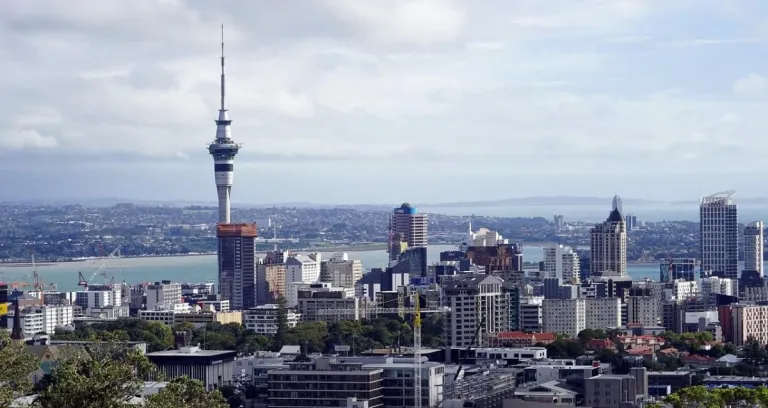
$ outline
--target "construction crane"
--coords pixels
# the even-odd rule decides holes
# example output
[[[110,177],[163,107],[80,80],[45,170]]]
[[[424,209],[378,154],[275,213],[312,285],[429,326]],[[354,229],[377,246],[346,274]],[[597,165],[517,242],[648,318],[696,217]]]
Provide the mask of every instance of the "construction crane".
[[[79,280],[78,285],[83,287],[87,290],[90,283],[96,276],[100,274],[105,277],[105,284],[106,282],[106,267],[110,259],[121,256],[119,254],[119,247],[116,247],[110,254],[105,257],[101,258],[101,263],[87,281],[84,276],[82,271],[78,272],[78,276]]]
[[[472,348],[475,344],[480,334],[480,330],[485,326],[486,318],[487,317],[483,316],[480,324],[477,328],[474,336],[465,351],[465,353],[460,359],[460,363],[455,375],[453,379],[454,382],[457,381],[462,373],[463,365],[466,360],[467,354],[469,354]]]
[[[398,295],[398,307],[394,308],[376,307],[366,309],[366,313],[374,315],[379,314],[396,314],[402,316],[406,313],[413,313],[413,349],[414,381],[414,408],[422,408],[422,340],[421,313],[450,313],[450,307],[430,308],[421,308],[419,294],[416,292],[410,294],[413,307],[405,308],[403,300],[403,296]],[[340,308],[336,309],[322,309],[317,311],[317,315],[326,315],[347,316],[354,313],[355,309]]]

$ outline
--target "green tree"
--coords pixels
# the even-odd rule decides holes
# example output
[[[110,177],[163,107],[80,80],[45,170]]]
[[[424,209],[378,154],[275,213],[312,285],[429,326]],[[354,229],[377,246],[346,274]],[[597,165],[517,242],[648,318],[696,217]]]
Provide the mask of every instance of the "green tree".
[[[288,322],[288,315],[287,300],[281,294],[277,300],[277,313],[276,318],[277,330],[273,340],[273,346],[277,351],[285,345],[287,333],[289,329]]]
[[[184,377],[180,377],[169,382],[168,385],[157,393],[148,397],[144,407],[147,408],[227,408],[230,406],[227,401],[218,390],[210,391],[206,391],[202,382]]]
[[[29,377],[38,367],[38,359],[32,354],[27,352],[26,347],[22,344],[14,343],[6,331],[0,331],[0,374],[0,408],[10,407],[14,399],[25,394],[31,390],[32,384]]]
[[[127,346],[120,352],[115,354],[114,349],[104,349],[94,350],[90,353],[74,352],[59,359],[59,363],[52,371],[49,381],[39,394],[33,406],[41,408],[121,408],[130,406],[129,400],[142,390],[144,384],[141,377],[151,372],[152,366],[146,357],[137,350]]]
[[[670,405],[674,408],[720,408],[743,407],[768,407],[768,388],[762,387],[751,389],[741,387],[733,388],[717,388],[710,390],[702,386],[693,386],[683,388],[677,392],[663,399],[663,403]],[[660,403],[650,404],[650,408],[659,408],[664,405]]]

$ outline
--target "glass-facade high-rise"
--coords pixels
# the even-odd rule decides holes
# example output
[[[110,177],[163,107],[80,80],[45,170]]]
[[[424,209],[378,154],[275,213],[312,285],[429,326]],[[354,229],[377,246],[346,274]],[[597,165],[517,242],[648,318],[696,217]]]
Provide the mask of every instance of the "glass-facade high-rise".
[[[738,237],[739,233],[738,224],[737,207],[732,201],[732,196],[736,193],[733,191],[718,193],[702,198],[700,205],[700,247],[701,269],[702,275],[712,275],[732,279],[738,279]]]

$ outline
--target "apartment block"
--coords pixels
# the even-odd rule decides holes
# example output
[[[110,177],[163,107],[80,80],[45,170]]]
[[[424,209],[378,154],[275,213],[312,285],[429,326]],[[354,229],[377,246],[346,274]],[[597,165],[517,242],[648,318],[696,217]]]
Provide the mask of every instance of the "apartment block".
[[[508,331],[509,323],[508,315],[509,311],[509,296],[502,288],[503,282],[500,278],[490,275],[471,273],[467,273],[443,279],[444,304],[451,308],[452,312],[443,319],[445,332],[448,337],[445,342],[452,347],[465,347],[471,343],[475,337],[479,324],[481,333],[496,333]],[[479,336],[476,345],[483,346],[484,336]]]
[[[732,309],[733,341],[738,346],[744,345],[750,337],[756,340],[761,344],[768,344],[768,305],[747,305],[733,304]]]
[[[58,306],[46,305],[44,306],[27,306],[20,310],[20,320],[22,332],[25,337],[33,336],[39,333],[54,334],[57,327],[68,326],[73,324],[73,306]],[[15,310],[9,310],[7,317],[8,329],[14,329],[14,322]]]
[[[588,299],[580,298],[578,299],[544,299],[543,304],[543,331],[548,332],[560,333],[575,337],[584,329],[602,329],[621,326],[621,300],[617,298],[594,298]]]
[[[544,257],[542,274],[544,278],[557,278],[566,283],[578,283],[580,279],[580,264],[578,254],[570,247],[560,245],[552,247],[547,247],[543,248],[543,253]]]
[[[320,275],[321,253],[313,253],[308,255],[299,254],[290,256],[285,260],[286,272],[285,280],[286,284],[295,282],[312,283],[318,282]]]

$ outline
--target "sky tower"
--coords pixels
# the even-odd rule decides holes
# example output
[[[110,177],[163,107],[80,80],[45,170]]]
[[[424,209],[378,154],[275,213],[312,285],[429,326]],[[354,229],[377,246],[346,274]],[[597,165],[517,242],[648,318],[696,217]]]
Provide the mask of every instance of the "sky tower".
[[[241,146],[235,143],[231,138],[230,126],[232,121],[229,119],[228,112],[225,106],[225,66],[224,47],[223,24],[221,25],[221,50],[220,105],[219,113],[216,122],[217,127],[216,134],[216,139],[209,145],[208,150],[214,161],[215,180],[218,198],[218,223],[230,224],[230,195],[233,182],[234,168],[234,159],[238,152]]]

